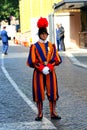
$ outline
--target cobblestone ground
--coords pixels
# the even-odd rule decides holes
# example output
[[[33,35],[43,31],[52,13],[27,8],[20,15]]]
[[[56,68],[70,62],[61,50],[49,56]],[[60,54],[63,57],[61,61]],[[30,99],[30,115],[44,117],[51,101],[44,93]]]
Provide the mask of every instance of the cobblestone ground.
[[[63,118],[59,121],[50,121],[56,126],[57,130],[87,130],[87,70],[74,65],[72,63],[69,59],[65,54],[61,52],[60,54],[62,58],[63,62],[62,63],[59,67],[56,67],[57,81],[58,79],[59,88],[59,92],[60,98],[58,102],[57,103],[57,110],[59,114]],[[5,66],[8,72],[12,78],[20,88],[32,102],[32,87],[31,89],[32,81],[32,77],[33,69],[27,67],[26,65],[26,61],[28,54],[28,48],[21,46],[10,46],[9,49],[8,56],[5,57]],[[29,121],[34,120],[35,116],[35,114],[30,108],[29,111],[27,105],[25,102],[21,101],[21,99],[11,87],[10,83],[8,83],[6,84],[7,80],[4,76],[0,67],[0,76],[2,80],[0,80],[0,89],[2,92],[0,90],[0,94],[1,98],[3,93],[4,95],[4,91],[6,91],[7,94],[7,97],[4,96],[4,98],[8,98],[7,101],[12,99],[11,104],[10,106],[10,103],[7,110],[4,109],[6,109],[6,105],[8,106],[6,103],[1,104],[3,100],[2,97],[0,100],[0,106],[1,110],[0,115],[0,123],[3,122],[3,123],[10,122],[25,121]],[[48,119],[50,120],[49,107],[48,103],[47,98],[46,99],[44,102],[44,116]],[[9,111],[11,111],[10,116],[12,116],[13,117],[9,117],[5,115],[7,113],[8,115]],[[3,88],[8,87],[9,87],[10,85],[10,92],[7,91],[8,90]],[[17,101],[21,102],[23,104],[17,104]],[[9,93],[14,93],[12,94],[9,98]],[[14,106],[12,104],[13,101],[15,105],[16,104],[14,108]],[[12,95],[15,95],[15,97],[12,97]],[[17,108],[15,113],[15,108],[16,107]],[[13,118],[14,115],[17,118]],[[7,118],[4,118],[4,116],[7,117]],[[6,81],[5,82],[5,83],[2,82]]]

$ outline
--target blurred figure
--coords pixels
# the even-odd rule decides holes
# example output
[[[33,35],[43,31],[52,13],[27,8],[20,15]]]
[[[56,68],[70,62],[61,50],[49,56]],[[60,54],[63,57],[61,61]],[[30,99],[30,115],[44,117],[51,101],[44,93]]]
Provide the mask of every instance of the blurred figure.
[[[4,26],[2,31],[1,32],[2,45],[2,53],[3,55],[7,55],[8,47],[8,37],[6,29],[6,26]]]
[[[61,46],[60,43],[61,45],[60,38],[60,31],[59,24],[56,24],[56,40],[58,51],[62,48],[59,47]]]
[[[60,33],[60,37],[61,49],[63,51],[65,51],[65,47],[64,40],[64,31],[65,33],[64,28],[62,25],[62,24],[59,25]]]

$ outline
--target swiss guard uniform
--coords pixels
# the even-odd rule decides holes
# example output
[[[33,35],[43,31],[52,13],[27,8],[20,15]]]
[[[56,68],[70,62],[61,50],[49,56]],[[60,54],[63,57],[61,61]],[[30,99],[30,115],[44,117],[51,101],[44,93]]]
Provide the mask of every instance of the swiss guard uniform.
[[[36,43],[31,45],[29,55],[27,61],[27,65],[30,67],[34,68],[33,77],[32,87],[33,89],[33,99],[36,103],[37,101],[38,115],[38,116],[34,119],[38,121],[42,120],[43,112],[42,114],[43,105],[43,101],[45,98],[45,89],[49,101],[51,117],[53,119],[58,119],[62,118],[60,117],[54,113],[56,104],[56,99],[57,101],[59,97],[58,90],[57,79],[54,67],[60,64],[61,63],[61,59],[59,55],[57,50],[56,49],[55,45],[48,41],[44,41],[40,39]],[[42,34],[43,32],[48,34],[47,29],[42,27],[40,29],[39,27],[38,35],[40,36],[41,32]],[[46,20],[45,18],[41,18],[37,21],[39,22],[44,19]],[[40,115],[41,113],[41,117]]]

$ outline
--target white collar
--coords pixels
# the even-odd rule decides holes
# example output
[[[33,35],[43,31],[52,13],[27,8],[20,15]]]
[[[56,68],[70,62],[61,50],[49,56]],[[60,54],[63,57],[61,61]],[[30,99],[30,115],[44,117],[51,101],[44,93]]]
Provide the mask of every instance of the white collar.
[[[39,38],[38,42],[39,41],[41,43],[46,43],[47,41],[48,40],[43,40]]]

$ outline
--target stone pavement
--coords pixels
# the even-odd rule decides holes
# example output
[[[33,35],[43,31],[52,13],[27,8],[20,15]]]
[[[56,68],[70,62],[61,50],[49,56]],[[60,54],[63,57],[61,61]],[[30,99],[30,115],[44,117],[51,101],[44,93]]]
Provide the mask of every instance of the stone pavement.
[[[66,55],[67,55],[74,65],[76,65],[80,67],[86,68],[87,70],[87,48],[82,49],[80,48],[76,49],[71,49],[66,51]]]
[[[3,72],[0,64],[0,98],[1,96],[0,100],[0,130],[23,130],[40,129],[44,129],[51,130],[49,129],[64,130],[87,130],[87,69],[85,68],[79,67],[72,62],[67,56],[69,53],[69,55],[73,53],[69,52],[66,54],[68,52],[60,52],[60,54],[62,58],[62,64],[58,67],[56,67],[57,81],[58,79],[59,87],[59,92],[60,98],[58,102],[57,103],[57,110],[59,114],[63,118],[59,121],[52,121],[50,118],[49,107],[47,99],[44,102],[44,107],[43,112],[46,119],[39,123],[35,122],[34,119],[36,115],[36,114],[32,108],[32,103],[33,103],[32,98],[32,86],[31,88],[32,82],[32,77],[33,69],[26,67],[25,63],[28,55],[28,50],[30,49],[22,46],[10,46],[9,49],[8,54],[4,59],[4,64],[6,69],[10,76],[17,85],[19,89],[20,90],[25,94],[28,99],[28,100],[32,102],[30,107],[20,96],[15,90],[13,86],[6,78],[6,77]],[[46,122],[48,119],[50,123]],[[79,53],[79,55],[83,55],[81,54]],[[0,53],[0,57],[1,58],[1,54]],[[1,60],[0,58],[0,62],[1,62]]]

